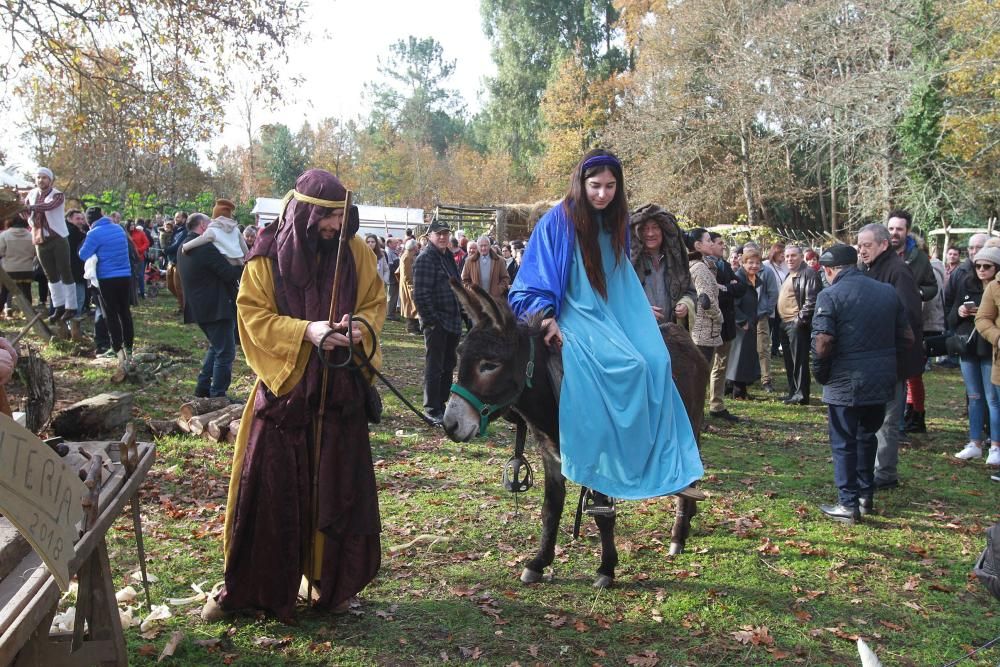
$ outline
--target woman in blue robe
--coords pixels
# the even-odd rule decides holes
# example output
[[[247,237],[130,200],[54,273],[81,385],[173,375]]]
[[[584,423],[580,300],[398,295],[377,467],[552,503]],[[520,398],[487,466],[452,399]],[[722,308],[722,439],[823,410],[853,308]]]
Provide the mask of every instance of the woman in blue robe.
[[[508,298],[513,311],[522,319],[541,313],[545,344],[561,346],[564,372],[560,394],[559,418],[562,471],[567,478],[590,489],[591,514],[613,513],[609,498],[640,499],[672,494],[701,499],[705,495],[690,486],[704,475],[694,433],[672,376],[669,354],[641,285],[629,261],[628,211],[621,165],[615,155],[601,149],[588,152],[574,170],[569,194],[537,222]]]

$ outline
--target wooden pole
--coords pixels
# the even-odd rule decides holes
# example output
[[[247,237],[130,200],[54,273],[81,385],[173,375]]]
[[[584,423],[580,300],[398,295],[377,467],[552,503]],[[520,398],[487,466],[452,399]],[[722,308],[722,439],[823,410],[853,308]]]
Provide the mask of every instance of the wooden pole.
[[[327,393],[329,369],[327,365],[323,363],[320,402],[316,422],[314,428],[314,437],[312,445],[311,469],[312,479],[310,499],[310,519],[311,529],[308,537],[307,572],[307,605],[312,603],[313,580],[315,564],[316,533],[318,529],[318,471]],[[353,195],[352,190],[347,190],[343,218],[340,229],[335,270],[327,324],[333,328],[335,323],[338,290],[344,254],[346,230],[349,221]],[[318,354],[328,357],[330,353],[319,350]],[[350,328],[346,333],[350,337]]]
[[[31,319],[34,312],[30,300],[26,298],[17,284],[9,275],[6,271],[0,268],[0,284],[7,288],[18,307],[31,322],[39,336],[46,342],[50,341],[53,336],[52,332],[41,318],[37,318]]]

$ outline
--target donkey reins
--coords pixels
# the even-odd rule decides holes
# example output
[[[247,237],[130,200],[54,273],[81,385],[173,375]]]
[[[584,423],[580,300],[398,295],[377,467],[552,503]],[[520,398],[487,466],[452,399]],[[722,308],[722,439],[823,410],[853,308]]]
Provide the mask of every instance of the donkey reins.
[[[366,356],[361,353],[356,352],[353,340],[350,336],[351,322],[358,322],[365,326],[372,336],[374,344],[378,344],[373,327],[368,321],[361,317],[357,317],[352,313],[348,313],[348,346],[349,354],[343,362],[334,362],[326,360],[326,355],[320,354],[319,358],[323,364],[330,368],[341,368],[348,367],[358,372],[364,366],[384,383],[389,390],[424,423],[433,428],[444,427],[430,419],[414,406],[371,362],[375,352],[375,348]],[[337,331],[331,329],[323,337],[317,347],[322,351],[322,345],[326,338]],[[355,361],[355,357],[361,360],[361,364]]]

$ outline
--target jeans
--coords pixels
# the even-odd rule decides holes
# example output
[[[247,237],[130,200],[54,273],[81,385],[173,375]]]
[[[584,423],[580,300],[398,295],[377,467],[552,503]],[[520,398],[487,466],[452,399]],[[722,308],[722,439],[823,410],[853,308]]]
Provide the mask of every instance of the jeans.
[[[425,371],[423,404],[425,412],[439,417],[443,415],[446,403],[450,395],[453,373],[457,360],[456,350],[460,339],[460,334],[446,331],[438,324],[430,327],[425,326],[423,331],[425,344]]]
[[[199,324],[209,342],[209,348],[205,356],[202,368],[198,376],[195,392],[197,396],[219,397],[225,396],[231,382],[232,367],[236,351],[234,322],[231,318]]]
[[[839,502],[846,507],[857,507],[859,498],[871,499],[874,494],[874,470],[877,448],[877,432],[885,419],[885,405],[857,406],[842,406],[828,405],[829,429],[835,484],[838,488]]]
[[[961,357],[960,366],[968,398],[969,439],[980,443],[984,436],[983,427],[988,411],[991,441],[1000,441],[1000,394],[991,381],[992,362],[990,358]]]
[[[885,415],[882,425],[877,434],[878,444],[875,467],[875,479],[882,482],[892,482],[898,480],[898,474],[897,467],[898,463],[899,423],[905,402],[905,381],[898,381],[894,391],[894,398],[885,405]]]

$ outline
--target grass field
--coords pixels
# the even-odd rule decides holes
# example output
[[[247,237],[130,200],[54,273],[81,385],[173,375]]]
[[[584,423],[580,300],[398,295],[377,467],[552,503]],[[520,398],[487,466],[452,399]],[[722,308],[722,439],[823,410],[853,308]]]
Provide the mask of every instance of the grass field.
[[[597,528],[587,523],[581,540],[570,541],[573,508],[568,501],[550,582],[525,587],[517,580],[523,563],[536,547],[540,528],[541,482],[516,504],[499,483],[501,467],[510,455],[514,431],[504,423],[494,425],[488,438],[459,445],[424,427],[385,391],[386,419],[371,433],[383,524],[383,568],[351,614],[339,618],[302,609],[296,626],[248,616],[206,625],[198,617],[200,604],[171,607],[173,616],[144,638],[137,627],[126,631],[132,665],[153,664],[174,631],[184,635],[166,665],[418,665],[465,661],[484,664],[721,665],[859,665],[854,640],[863,636],[886,665],[943,665],[999,634],[995,603],[969,573],[984,544],[983,530],[998,518],[984,462],[963,463],[951,456],[965,441],[962,383],[957,372],[937,369],[927,375],[929,433],[900,452],[902,488],[875,497],[879,515],[852,529],[823,519],[815,505],[836,500],[822,405],[791,408],[765,398],[728,405],[747,422],[731,427],[711,422],[702,443],[711,500],[701,505],[685,555],[667,556],[673,500],[621,503],[617,533],[621,559],[614,588],[599,593],[590,587],[598,562]],[[231,448],[198,439],[174,437],[158,441],[158,460],[142,491],[144,527],[155,604],[192,595],[191,583],[215,584],[222,578],[221,533]],[[205,344],[199,329],[180,326],[170,295],[136,309],[137,349],[154,349],[177,360],[165,381],[131,387],[137,398],[136,419],[170,417],[192,390]],[[67,402],[108,388],[112,365],[74,356],[68,345],[45,350],[57,372],[60,399]],[[389,322],[383,340],[388,374],[419,399],[423,341]],[[137,567],[131,521],[122,516],[108,536],[118,589]],[[232,394],[246,396],[254,380],[239,356]],[[425,533],[448,540],[389,553]],[[963,664],[996,664],[1000,649],[990,649]],[[529,448],[528,455],[540,475],[541,458]]]

